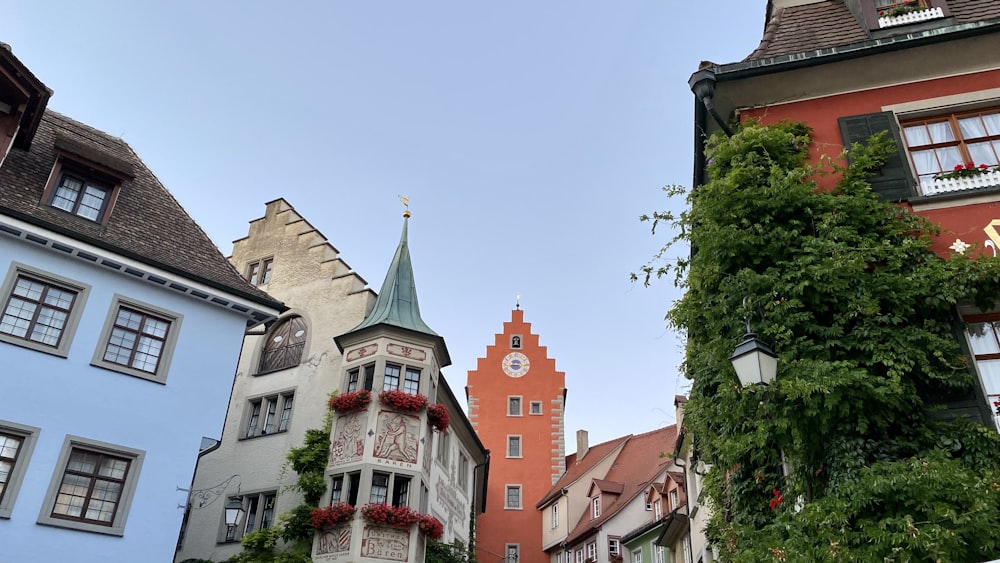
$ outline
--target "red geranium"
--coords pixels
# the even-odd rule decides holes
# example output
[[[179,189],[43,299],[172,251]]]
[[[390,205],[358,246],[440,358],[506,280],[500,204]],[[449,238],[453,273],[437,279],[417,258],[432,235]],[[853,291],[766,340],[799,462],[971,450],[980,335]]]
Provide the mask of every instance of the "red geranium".
[[[361,410],[367,407],[371,400],[371,392],[365,389],[342,394],[338,394],[330,398],[328,404],[330,409],[342,414],[355,411]]]
[[[993,402],[997,416],[1000,416],[1000,399],[997,400]]]
[[[442,432],[446,431],[450,425],[450,416],[447,407],[440,403],[436,403],[427,407],[428,420],[433,427],[439,431]]]
[[[361,509],[361,514],[365,521],[371,524],[382,526],[405,528],[409,527],[418,522],[421,515],[407,506],[394,507],[383,503],[370,503],[365,505]]]
[[[780,506],[783,501],[783,497],[779,489],[775,488],[772,492],[774,496],[770,501],[769,505],[772,511],[776,510]]]
[[[415,413],[420,411],[427,407],[428,403],[427,397],[419,394],[412,394],[396,390],[384,391],[379,393],[379,401],[395,410],[399,411]]]
[[[356,511],[355,507],[345,502],[338,502],[329,506],[312,510],[310,514],[310,522],[312,526],[317,529],[321,529],[334,527],[339,524],[350,521],[353,517]]]
[[[427,515],[420,514],[417,522],[419,530],[423,533],[430,539],[435,541],[440,540],[444,533],[444,526],[436,517]]]

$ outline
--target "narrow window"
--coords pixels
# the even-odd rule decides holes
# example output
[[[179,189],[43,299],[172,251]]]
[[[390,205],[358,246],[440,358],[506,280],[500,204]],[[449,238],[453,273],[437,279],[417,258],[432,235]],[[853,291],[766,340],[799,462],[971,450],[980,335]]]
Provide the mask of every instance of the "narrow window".
[[[360,472],[355,472],[348,474],[348,490],[347,494],[348,496],[347,503],[357,507],[360,486],[360,479],[361,475]]]
[[[518,563],[520,551],[519,548],[519,544],[506,544],[505,548],[507,556],[506,557],[506,563]]]
[[[508,440],[507,457],[513,458],[517,458],[522,457],[521,452],[521,436],[508,436]]]
[[[9,518],[11,513],[40,429],[11,422],[0,421],[0,518]]]
[[[370,495],[370,502],[374,504],[385,504],[388,499],[389,475],[385,473],[375,472],[373,474]]]
[[[616,537],[610,537],[608,546],[609,552],[609,556],[612,558],[616,558],[620,556],[620,539]]]
[[[508,399],[508,416],[522,416],[521,397],[517,396],[509,396]]]
[[[392,501],[391,505],[395,507],[408,506],[409,496],[410,477],[403,475],[395,475],[393,481]]]
[[[596,561],[596,542],[591,542],[586,545],[587,552],[587,556],[588,560],[592,561]]]
[[[601,500],[600,496],[592,498],[592,518],[596,518],[600,517],[601,513]]]
[[[404,387],[403,390],[407,393],[416,395],[419,391],[420,375],[420,370],[413,368],[407,367],[405,373]]]
[[[521,509],[521,485],[507,485],[506,490],[505,509]]]
[[[458,474],[458,485],[463,493],[468,493],[469,471],[469,458],[463,453],[459,453]]]
[[[251,401],[247,427],[247,431],[245,436],[248,438],[256,436],[258,431],[259,420],[261,412],[262,402],[261,400]]]
[[[551,528],[555,529],[559,527],[559,504],[554,504],[551,508]]]
[[[383,390],[387,391],[398,390],[400,381],[401,367],[397,365],[390,364],[386,364],[383,382]]]
[[[288,430],[293,403],[294,395],[286,395],[283,402],[281,415],[278,428],[278,432],[283,432]]]
[[[343,497],[344,479],[344,475],[338,475],[333,477],[331,489],[331,504],[341,501]]]

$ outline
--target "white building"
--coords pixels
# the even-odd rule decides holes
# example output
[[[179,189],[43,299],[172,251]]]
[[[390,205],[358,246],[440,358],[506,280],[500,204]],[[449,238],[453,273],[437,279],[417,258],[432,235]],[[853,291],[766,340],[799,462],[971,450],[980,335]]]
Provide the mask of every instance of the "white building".
[[[50,92],[14,57],[7,46],[0,44],[0,366],[4,405],[0,412],[0,558],[4,561],[170,561],[183,512],[175,508],[185,497],[176,488],[189,482],[202,435],[216,432],[223,418],[233,370],[246,328],[274,319],[283,306],[244,280],[124,141],[45,109]]]

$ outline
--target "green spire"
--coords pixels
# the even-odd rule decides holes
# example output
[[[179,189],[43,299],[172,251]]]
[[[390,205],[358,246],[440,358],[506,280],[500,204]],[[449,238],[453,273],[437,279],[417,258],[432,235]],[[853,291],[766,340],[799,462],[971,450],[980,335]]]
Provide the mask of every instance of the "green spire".
[[[401,238],[373,309],[365,319],[356,327],[351,332],[381,324],[394,326],[437,337],[438,335],[421,319],[407,239],[408,213],[405,213]]]

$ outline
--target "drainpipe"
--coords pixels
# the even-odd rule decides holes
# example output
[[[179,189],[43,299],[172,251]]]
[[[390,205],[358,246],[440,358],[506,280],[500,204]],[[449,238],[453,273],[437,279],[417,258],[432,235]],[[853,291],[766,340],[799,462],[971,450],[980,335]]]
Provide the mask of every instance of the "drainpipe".
[[[724,119],[718,113],[715,109],[713,99],[716,80],[714,71],[710,67],[703,68],[692,75],[689,80],[689,86],[697,97],[704,105],[713,119],[727,136],[732,136],[732,132],[727,125]]]

